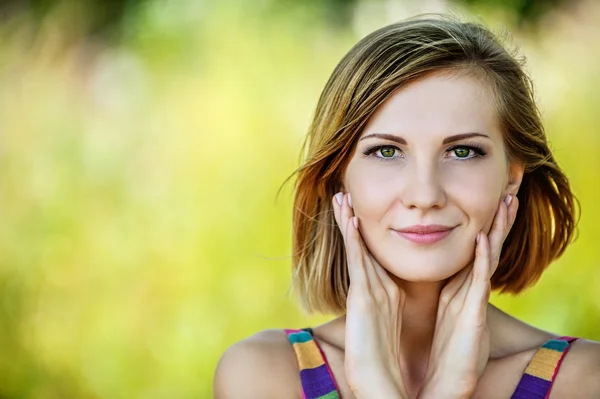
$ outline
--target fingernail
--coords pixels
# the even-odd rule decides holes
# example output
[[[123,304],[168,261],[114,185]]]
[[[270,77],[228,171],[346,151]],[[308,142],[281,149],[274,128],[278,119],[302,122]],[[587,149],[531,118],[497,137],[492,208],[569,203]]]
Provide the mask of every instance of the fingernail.
[[[344,193],[340,192],[336,194],[335,197],[339,205],[342,205],[343,194]]]
[[[351,194],[349,192],[348,195],[348,203],[351,208],[353,207],[352,204]]]
[[[504,201],[507,206],[509,206],[512,200],[512,195],[508,194],[505,198]]]
[[[479,243],[481,234],[481,232],[479,232],[476,237],[476,242]]]
[[[358,221],[356,216],[354,216],[353,219],[353,224],[356,229],[358,229]]]

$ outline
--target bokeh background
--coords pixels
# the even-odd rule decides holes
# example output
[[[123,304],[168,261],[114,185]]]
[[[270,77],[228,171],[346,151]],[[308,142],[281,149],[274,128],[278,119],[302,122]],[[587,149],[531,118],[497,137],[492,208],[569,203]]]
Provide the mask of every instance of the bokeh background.
[[[215,364],[227,346],[262,329],[307,326],[327,321],[328,315],[305,315],[288,291],[290,285],[291,185],[287,184],[277,198],[277,190],[298,165],[300,146],[321,90],[335,65],[356,41],[378,27],[418,13],[453,11],[483,22],[495,29],[507,28],[526,55],[555,154],[570,178],[583,207],[578,239],[536,286],[518,297],[493,297],[497,306],[543,329],[600,340],[600,192],[599,183],[600,161],[600,2],[592,0],[563,1],[325,0],[174,0],[116,1],[90,0],[0,1],[0,398],[211,398]]]

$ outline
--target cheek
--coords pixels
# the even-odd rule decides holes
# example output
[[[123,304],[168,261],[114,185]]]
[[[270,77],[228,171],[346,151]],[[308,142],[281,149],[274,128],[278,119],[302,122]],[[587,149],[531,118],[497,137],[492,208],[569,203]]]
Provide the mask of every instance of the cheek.
[[[398,177],[380,170],[379,173],[366,173],[365,168],[359,173],[354,173],[348,183],[347,190],[352,193],[352,198],[354,213],[360,220],[360,225],[361,235],[366,244],[371,250],[376,252],[381,242],[387,238],[387,225],[386,216],[393,206],[394,201],[398,199],[399,194],[397,189],[399,185]]]
[[[492,162],[482,162],[475,164],[456,165],[443,170],[438,176],[439,192],[446,196],[448,208],[460,208],[460,212],[468,219],[469,228],[477,231],[482,230],[489,231],[505,184],[506,176],[504,165],[499,161]],[[384,219],[387,212],[392,209],[395,201],[402,201],[403,193],[410,188],[404,186],[410,179],[403,175],[405,171],[378,165],[360,168],[355,165],[350,165],[345,183],[347,191],[352,193],[354,212],[360,219],[366,229]]]
[[[447,180],[447,188],[448,200],[453,202],[460,207],[464,214],[468,217],[470,225],[478,231],[483,229],[486,233],[490,228],[502,193],[504,178],[499,168],[482,168],[475,173],[464,173],[459,176],[455,176]]]
[[[371,168],[365,167],[361,168],[357,167],[355,168],[349,167],[345,184],[346,190],[352,194],[353,207],[356,215],[360,218],[366,221],[376,219],[380,219],[386,211],[386,209],[398,193],[394,188],[398,188],[401,181],[398,174],[391,173],[390,168]]]

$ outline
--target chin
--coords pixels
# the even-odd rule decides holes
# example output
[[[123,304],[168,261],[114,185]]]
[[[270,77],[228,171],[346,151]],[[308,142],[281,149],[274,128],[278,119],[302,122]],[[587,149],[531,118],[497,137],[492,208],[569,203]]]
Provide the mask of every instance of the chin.
[[[462,268],[445,273],[440,273],[439,270],[434,271],[426,270],[418,271],[412,270],[408,270],[406,268],[398,270],[398,269],[392,271],[388,269],[388,270],[401,280],[408,282],[419,283],[433,283],[437,282],[444,281],[451,277],[460,271]]]
[[[452,254],[435,253],[429,254],[406,254],[401,261],[389,259],[382,259],[381,265],[392,274],[404,281],[425,283],[442,281],[451,277],[468,265],[471,259],[465,257],[465,259],[459,258]]]

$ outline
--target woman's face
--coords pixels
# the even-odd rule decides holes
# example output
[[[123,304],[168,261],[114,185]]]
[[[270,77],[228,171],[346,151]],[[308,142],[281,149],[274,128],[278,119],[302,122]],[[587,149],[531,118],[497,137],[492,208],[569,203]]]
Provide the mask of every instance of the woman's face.
[[[416,282],[439,281],[448,278],[463,268],[473,259],[476,234],[480,231],[489,232],[499,202],[508,194],[516,194],[524,169],[519,165],[508,162],[498,119],[491,96],[482,80],[472,75],[436,73],[411,83],[395,93],[380,107],[370,120],[362,133],[344,176],[344,191],[351,193],[354,211],[359,220],[361,234],[369,250],[378,262],[390,272],[403,280]]]

